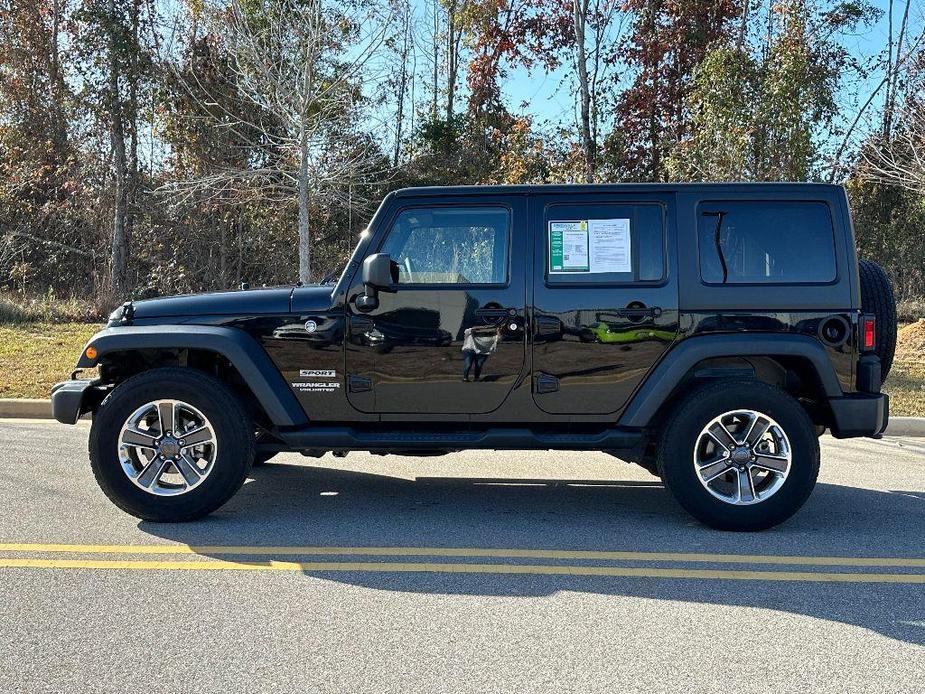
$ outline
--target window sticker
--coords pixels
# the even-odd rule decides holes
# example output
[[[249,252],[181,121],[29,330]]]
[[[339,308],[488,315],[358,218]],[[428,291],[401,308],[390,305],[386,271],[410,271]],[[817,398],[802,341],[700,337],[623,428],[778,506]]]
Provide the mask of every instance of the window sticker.
[[[607,219],[589,220],[590,250],[590,273],[632,273],[631,250],[630,219]]]
[[[549,273],[632,273],[632,264],[630,222],[628,218],[566,221],[549,221]]]
[[[589,246],[588,225],[587,221],[558,221],[550,223],[550,234],[549,238],[550,250],[550,272],[586,272],[590,271],[589,258]]]

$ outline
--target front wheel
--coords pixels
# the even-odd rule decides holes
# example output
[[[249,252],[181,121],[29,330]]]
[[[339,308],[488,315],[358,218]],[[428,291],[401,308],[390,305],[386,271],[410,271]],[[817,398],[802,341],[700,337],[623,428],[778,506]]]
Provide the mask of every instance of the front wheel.
[[[765,383],[724,380],[702,385],[686,395],[668,418],[662,431],[658,453],[658,465],[663,481],[680,504],[697,519],[709,526],[727,530],[761,530],[777,525],[792,516],[806,501],[815,485],[819,468],[819,445],[812,422],[803,407],[785,391]]]
[[[208,374],[187,368],[159,368],[134,376],[118,386],[107,396],[94,416],[89,443],[91,466],[98,483],[108,498],[123,510],[144,520],[166,522],[191,520],[205,516],[224,504],[243,484],[254,456],[253,425],[238,397],[225,384]]]
[[[255,467],[264,465],[271,459],[278,454],[275,452],[267,452],[261,453],[259,452],[255,454],[252,465]]]

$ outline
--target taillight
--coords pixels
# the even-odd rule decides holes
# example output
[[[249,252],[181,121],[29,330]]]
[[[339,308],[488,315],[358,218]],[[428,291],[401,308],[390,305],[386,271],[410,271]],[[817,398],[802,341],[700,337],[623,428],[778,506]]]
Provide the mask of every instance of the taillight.
[[[874,351],[876,347],[876,320],[875,316],[869,315],[864,315],[861,320],[861,326],[862,348],[865,351]]]

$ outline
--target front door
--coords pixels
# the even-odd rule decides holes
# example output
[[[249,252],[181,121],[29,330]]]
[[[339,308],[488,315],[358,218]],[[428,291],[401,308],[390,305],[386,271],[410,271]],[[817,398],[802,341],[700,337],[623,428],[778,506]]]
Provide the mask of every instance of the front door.
[[[533,347],[534,402],[546,413],[605,414],[618,412],[674,339],[678,331],[678,295],[674,250],[674,200],[672,194],[541,194],[532,198],[531,218],[535,240]]]
[[[502,404],[525,368],[525,280],[527,264],[524,199],[480,197],[477,205],[464,198],[456,202],[442,198],[440,204],[398,204],[384,233],[368,252],[388,253],[397,268],[398,281],[396,293],[379,292],[379,308],[361,313],[352,301],[348,308],[346,367],[349,403],[363,412],[434,415],[492,412]]]

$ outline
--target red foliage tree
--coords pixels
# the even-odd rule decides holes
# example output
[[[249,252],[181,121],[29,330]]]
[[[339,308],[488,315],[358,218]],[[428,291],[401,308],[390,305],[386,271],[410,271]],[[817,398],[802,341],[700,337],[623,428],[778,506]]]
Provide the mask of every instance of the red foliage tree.
[[[742,0],[627,0],[626,7],[636,14],[632,33],[624,49],[624,58],[637,72],[634,82],[622,95],[617,105],[618,129],[609,145],[620,149],[621,177],[630,180],[657,181],[665,178],[663,162],[665,152],[687,132],[689,120],[684,111],[685,97],[691,85],[693,74],[711,44],[732,34],[744,10]]]

